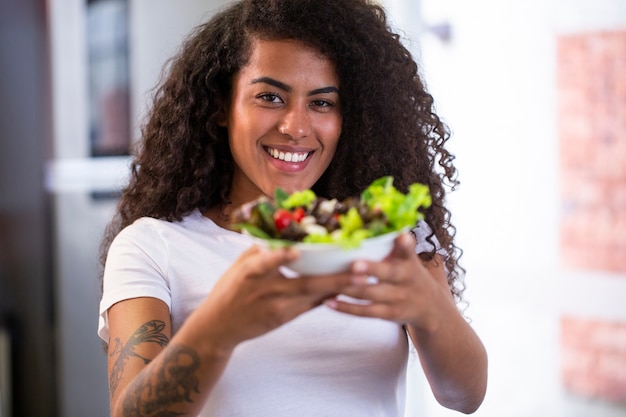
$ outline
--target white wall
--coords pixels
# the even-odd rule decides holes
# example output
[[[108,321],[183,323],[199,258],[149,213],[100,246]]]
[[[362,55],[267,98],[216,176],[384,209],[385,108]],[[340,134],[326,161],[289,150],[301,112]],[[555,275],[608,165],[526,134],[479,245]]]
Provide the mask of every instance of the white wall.
[[[461,186],[450,197],[449,202],[458,231],[458,244],[466,251],[461,261],[467,269],[467,299],[470,304],[467,314],[486,345],[490,358],[490,379],[487,397],[477,416],[503,417],[514,416],[612,416],[623,415],[624,410],[598,405],[587,405],[585,410],[568,405],[571,400],[562,391],[559,378],[559,315],[564,312],[575,312],[596,317],[626,319],[623,300],[626,295],[626,280],[602,273],[576,273],[562,269],[559,260],[559,215],[558,150],[556,116],[556,38],[558,34],[603,29],[626,28],[626,2],[619,0],[477,0],[469,2],[460,0],[421,0],[422,26],[449,22],[453,36],[447,44],[427,31],[421,32],[412,49],[421,63],[428,87],[434,97],[437,109],[454,133],[450,145],[457,157]],[[388,6],[393,21],[400,25],[415,23],[405,9],[411,0],[389,0],[382,3]],[[426,389],[424,412],[427,416],[459,415],[439,407]]]

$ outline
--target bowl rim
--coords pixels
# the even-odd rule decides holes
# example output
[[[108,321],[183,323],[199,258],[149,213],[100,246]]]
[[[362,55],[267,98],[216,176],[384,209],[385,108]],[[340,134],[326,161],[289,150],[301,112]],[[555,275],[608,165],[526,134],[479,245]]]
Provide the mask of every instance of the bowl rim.
[[[404,228],[382,234],[364,239],[359,246],[355,247],[345,248],[339,243],[328,243],[290,242],[285,240],[273,239],[265,239],[249,235],[254,241],[271,248],[286,247],[291,247],[300,251],[311,252],[334,250],[339,249],[346,252],[353,250],[358,250],[362,248],[375,245],[378,243],[394,239],[401,234],[406,232],[412,228],[409,227],[404,227]]]

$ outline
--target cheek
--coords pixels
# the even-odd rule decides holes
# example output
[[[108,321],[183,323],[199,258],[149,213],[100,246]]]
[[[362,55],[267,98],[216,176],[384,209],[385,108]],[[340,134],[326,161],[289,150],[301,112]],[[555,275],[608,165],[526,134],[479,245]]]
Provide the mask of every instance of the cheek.
[[[250,150],[254,145],[263,128],[261,125],[263,119],[261,119],[247,115],[237,115],[238,118],[232,123],[230,123],[228,131],[230,146],[233,151],[244,152],[250,152]],[[248,121],[254,121],[257,120],[254,124]]]
[[[324,137],[326,146],[329,147],[336,148],[342,129],[342,119],[339,117],[326,121],[322,126],[323,136]]]

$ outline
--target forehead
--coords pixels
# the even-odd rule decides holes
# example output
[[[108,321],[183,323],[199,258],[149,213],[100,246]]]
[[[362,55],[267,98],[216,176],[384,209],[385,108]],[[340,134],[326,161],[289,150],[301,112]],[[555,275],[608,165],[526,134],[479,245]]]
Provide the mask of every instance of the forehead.
[[[237,78],[249,76],[283,76],[293,78],[299,78],[303,81],[309,78],[322,82],[338,85],[338,81],[334,63],[318,50],[299,41],[286,39],[280,40],[269,40],[257,38],[252,38],[250,45],[250,52],[248,60],[239,71]],[[299,73],[300,77],[296,77]]]
[[[318,49],[300,40],[287,38],[283,39],[267,38],[256,36],[252,36],[250,39],[250,55],[261,52],[265,53],[272,52],[279,53],[285,50],[296,50],[308,53],[317,56],[317,59],[326,60],[327,56]]]

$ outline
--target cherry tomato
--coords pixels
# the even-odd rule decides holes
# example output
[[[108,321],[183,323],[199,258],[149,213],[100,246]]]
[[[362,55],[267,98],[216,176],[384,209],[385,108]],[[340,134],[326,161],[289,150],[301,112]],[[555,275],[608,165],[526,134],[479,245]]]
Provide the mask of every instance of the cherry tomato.
[[[293,219],[298,222],[300,222],[301,221],[304,216],[305,218],[306,213],[303,207],[297,207],[292,214]]]
[[[292,214],[288,210],[284,209],[279,209],[274,212],[273,216],[276,229],[280,231],[286,228],[290,224],[293,219]]]

